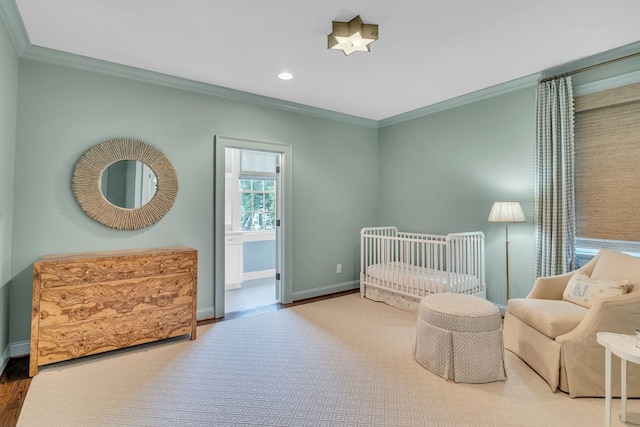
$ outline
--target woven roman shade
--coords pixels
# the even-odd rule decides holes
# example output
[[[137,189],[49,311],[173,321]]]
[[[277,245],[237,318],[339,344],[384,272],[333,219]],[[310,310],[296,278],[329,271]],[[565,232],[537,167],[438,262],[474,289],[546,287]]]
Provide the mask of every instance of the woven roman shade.
[[[636,84],[575,98],[575,163],[577,238],[634,241],[640,241],[640,84]]]

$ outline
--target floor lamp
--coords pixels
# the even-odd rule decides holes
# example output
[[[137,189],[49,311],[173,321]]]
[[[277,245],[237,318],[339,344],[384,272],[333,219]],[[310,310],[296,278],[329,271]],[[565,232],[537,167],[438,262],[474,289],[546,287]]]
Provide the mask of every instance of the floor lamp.
[[[489,222],[504,222],[506,229],[505,247],[506,255],[506,301],[509,301],[509,251],[508,247],[509,243],[508,232],[508,223],[512,222],[521,223],[526,222],[524,214],[519,202],[494,202],[488,219]]]

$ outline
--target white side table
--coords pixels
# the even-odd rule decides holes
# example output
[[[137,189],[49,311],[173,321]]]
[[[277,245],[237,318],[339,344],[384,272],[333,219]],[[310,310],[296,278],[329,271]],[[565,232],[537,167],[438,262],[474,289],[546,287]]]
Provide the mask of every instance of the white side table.
[[[612,353],[621,358],[621,418],[622,422],[626,422],[627,408],[627,361],[638,364],[640,364],[640,349],[635,347],[635,336],[606,332],[599,332],[597,335],[597,342],[605,348],[605,426],[611,426],[611,404],[612,392],[611,387]]]

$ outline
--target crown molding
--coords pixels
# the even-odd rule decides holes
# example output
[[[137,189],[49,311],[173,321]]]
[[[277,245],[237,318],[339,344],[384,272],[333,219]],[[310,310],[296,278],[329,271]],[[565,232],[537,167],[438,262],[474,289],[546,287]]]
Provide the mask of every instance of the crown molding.
[[[640,71],[636,71],[605,79],[580,85],[573,87],[573,96],[578,97],[616,88],[633,84],[640,83]]]
[[[574,74],[585,68],[603,65],[608,62],[614,61],[625,58],[626,56],[633,55],[640,53],[640,41],[633,43],[616,48],[574,61],[551,68],[548,69],[541,72],[541,78],[544,79],[556,76],[559,76],[565,73]]]
[[[14,0],[0,0],[0,16],[14,45],[19,56],[21,56],[30,44],[29,38],[27,34],[22,20]]]
[[[375,128],[379,125],[376,121],[346,114],[250,93],[155,72],[51,49],[38,46],[29,45],[20,58],[43,62],[137,81],[228,99],[247,103],[339,121],[366,127]]]
[[[512,92],[537,85],[540,78],[540,74],[534,74],[490,87],[443,101],[385,119],[378,121],[378,127],[380,128],[419,118],[447,110]]]
[[[20,58],[43,62],[177,89],[278,109],[371,128],[381,128],[415,119],[436,113],[534,86],[543,79],[604,63],[640,52],[640,41],[585,58],[547,69],[537,73],[410,111],[378,121],[278,99],[259,95],[146,70],[32,45],[25,28],[14,0],[0,0],[0,17],[4,23]],[[637,75],[630,73],[628,75],[606,79],[605,87],[597,82],[582,86],[579,91],[594,91],[612,85],[622,86],[621,82],[629,81],[633,83],[637,82]]]
[[[640,41],[627,45],[541,71],[541,72],[500,84],[474,92],[424,107],[382,120],[378,121],[378,127],[381,128],[461,106],[537,85],[540,80],[589,67],[620,59],[640,52]],[[579,86],[580,95],[638,82],[640,77],[639,72],[610,78],[602,81]]]
[[[347,123],[372,128],[378,128],[377,121],[324,109],[222,87],[119,64],[33,45],[31,43],[16,5],[15,0],[0,0],[0,17],[4,23],[6,28],[20,58],[43,62],[142,82],[208,95],[219,97],[235,101],[248,103]]]

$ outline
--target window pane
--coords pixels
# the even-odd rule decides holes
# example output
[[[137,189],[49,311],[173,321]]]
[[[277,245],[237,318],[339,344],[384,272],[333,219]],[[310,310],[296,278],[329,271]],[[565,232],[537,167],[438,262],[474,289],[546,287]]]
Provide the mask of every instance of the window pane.
[[[264,193],[254,193],[253,196],[253,209],[254,211],[258,211],[264,209]]]
[[[251,229],[251,221],[252,217],[251,213],[246,213],[241,216],[241,227],[242,231],[250,231]]]
[[[252,194],[250,193],[242,193],[241,208],[241,212],[248,212],[252,210],[252,203],[251,205],[252,198]]]
[[[260,213],[254,213],[254,231],[259,231],[264,229],[263,224],[264,218],[264,214]]]
[[[265,210],[268,211],[275,211],[275,194],[273,193],[266,193],[265,196]]]
[[[255,191],[263,191],[263,181],[259,180],[252,180],[252,190]]]
[[[240,179],[241,199],[241,225],[243,231],[252,231],[273,230],[275,227],[275,211],[276,207],[275,188],[275,180],[271,179]]]
[[[264,230],[273,230],[275,226],[275,214],[272,212],[268,212],[264,214]]]

